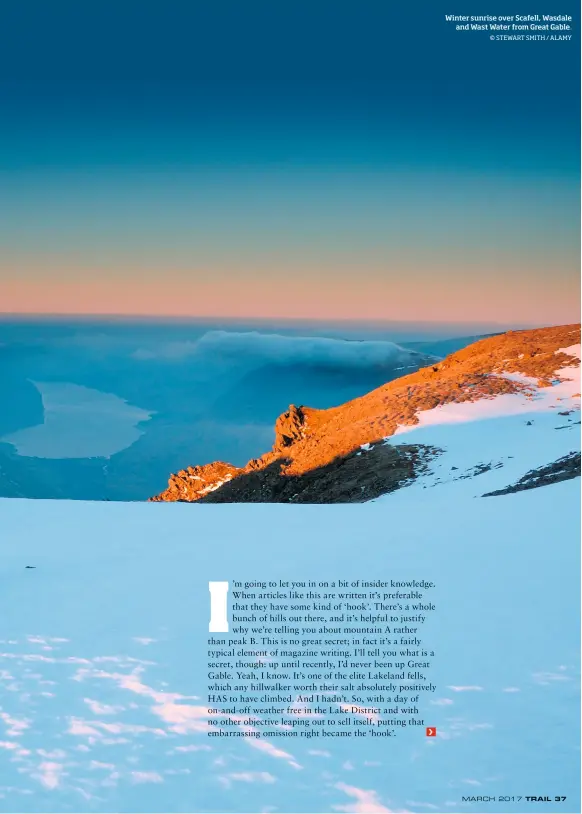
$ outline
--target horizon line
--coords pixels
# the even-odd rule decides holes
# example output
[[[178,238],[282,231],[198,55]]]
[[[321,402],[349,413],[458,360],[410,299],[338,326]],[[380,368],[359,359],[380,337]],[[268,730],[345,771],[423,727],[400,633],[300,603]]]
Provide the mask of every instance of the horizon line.
[[[180,320],[210,322],[217,321],[246,322],[284,322],[336,324],[340,323],[422,325],[482,325],[503,326],[512,325],[526,328],[537,327],[539,322],[528,322],[522,321],[513,323],[482,319],[466,320],[453,320],[401,319],[386,317],[381,318],[351,317],[301,317],[277,316],[231,315],[161,314],[145,313],[141,314],[117,312],[112,313],[104,312],[89,313],[85,312],[50,312],[6,311],[0,310],[0,319],[10,318],[15,319],[74,319],[79,321],[97,319],[138,321],[143,320],[176,321]],[[548,327],[575,323],[557,322],[542,327]]]

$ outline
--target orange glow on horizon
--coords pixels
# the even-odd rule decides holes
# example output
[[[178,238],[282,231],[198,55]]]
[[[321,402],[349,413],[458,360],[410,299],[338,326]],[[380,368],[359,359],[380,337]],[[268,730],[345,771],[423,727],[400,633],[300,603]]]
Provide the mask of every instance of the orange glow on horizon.
[[[374,320],[459,322],[526,322],[530,324],[554,324],[579,321],[577,292],[573,291],[569,304],[562,288],[552,287],[551,281],[541,280],[525,288],[520,281],[509,278],[500,297],[497,282],[484,276],[482,283],[473,276],[460,287],[458,279],[450,286],[437,282],[420,285],[417,279],[404,276],[396,283],[376,278],[342,277],[333,285],[314,276],[307,282],[304,273],[296,277],[290,274],[288,286],[282,285],[281,278],[259,280],[233,276],[225,286],[225,280],[172,278],[118,279],[56,279],[33,282],[30,278],[4,282],[0,308],[3,313],[34,314],[108,315],[253,319]]]

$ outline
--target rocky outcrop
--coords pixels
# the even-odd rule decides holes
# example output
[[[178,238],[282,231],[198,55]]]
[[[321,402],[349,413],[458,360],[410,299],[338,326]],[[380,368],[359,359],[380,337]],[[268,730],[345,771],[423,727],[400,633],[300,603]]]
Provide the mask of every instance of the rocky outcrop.
[[[363,502],[395,490],[411,482],[426,466],[429,460],[439,451],[426,446],[404,445],[393,447],[379,442],[363,454],[359,448],[344,456],[339,456],[327,465],[300,475],[288,475],[285,470],[289,462],[286,458],[277,458],[272,462],[261,467],[238,469],[232,476],[214,483],[204,480],[205,486],[192,485],[187,470],[172,476],[167,493],[152,500],[193,500],[216,503],[248,502],[267,503],[326,503]]]
[[[290,405],[289,410],[278,417],[275,426],[275,439],[273,451],[282,451],[298,442],[304,438],[308,429],[308,414],[317,412],[307,408]]]
[[[171,476],[167,489],[151,500],[158,501],[248,502],[339,502],[369,499],[406,483],[424,466],[434,450],[411,446],[390,447],[381,443],[383,439],[393,434],[398,426],[416,424],[418,412],[453,402],[473,401],[528,389],[519,377],[507,378],[501,373],[518,373],[536,380],[539,387],[551,386],[559,369],[579,361],[559,350],[580,343],[580,325],[567,325],[526,331],[512,331],[481,340],[449,356],[442,361],[395,380],[361,397],[334,408],[322,410],[293,405],[275,422],[276,437],[272,450],[239,469],[224,462],[188,468]],[[362,446],[370,447],[365,456],[359,455]]]
[[[550,464],[528,472],[514,484],[503,489],[497,490],[484,494],[483,497],[500,496],[550,485],[581,476],[581,457],[580,453],[573,452]]]
[[[202,466],[189,467],[170,477],[168,488],[164,494],[151,500],[192,501],[199,500],[218,489],[243,472],[244,470],[223,462],[216,462]]]

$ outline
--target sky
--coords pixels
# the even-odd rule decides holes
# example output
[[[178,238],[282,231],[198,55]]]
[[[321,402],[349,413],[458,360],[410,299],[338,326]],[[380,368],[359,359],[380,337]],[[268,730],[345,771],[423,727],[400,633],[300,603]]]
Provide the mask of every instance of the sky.
[[[577,46],[552,42],[553,52],[499,52],[446,29],[440,15],[426,21],[420,33],[422,51],[403,42],[393,45],[382,71],[356,35],[343,63],[337,54],[337,38],[348,35],[350,19],[336,21],[336,41],[314,45],[315,29],[326,20],[322,14],[304,34],[306,55],[295,54],[297,70],[273,56],[269,72],[250,57],[238,71],[234,52],[220,71],[182,70],[161,31],[154,69],[139,71],[145,35],[121,49],[118,29],[110,34],[112,53],[100,66],[79,56],[80,44],[75,40],[76,71],[55,57],[43,69],[42,42],[27,34],[37,60],[26,67],[0,62],[0,280],[1,312],[220,317],[491,322],[521,325],[554,324],[579,320],[579,116],[577,83],[567,69]],[[369,19],[370,53],[377,54],[376,25]],[[99,40],[99,26],[86,42],[89,51]],[[211,47],[196,38],[198,59]],[[145,33],[153,37],[155,19],[143,23]],[[329,64],[344,67],[334,76]],[[462,71],[454,58],[466,60]]]

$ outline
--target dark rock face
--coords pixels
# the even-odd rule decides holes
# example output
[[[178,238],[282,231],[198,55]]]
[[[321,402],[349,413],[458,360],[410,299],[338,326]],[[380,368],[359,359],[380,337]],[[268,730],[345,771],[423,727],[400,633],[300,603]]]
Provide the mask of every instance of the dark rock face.
[[[289,475],[285,473],[286,459],[280,458],[263,469],[241,474],[218,489],[201,498],[200,502],[209,503],[240,502],[270,502],[299,504],[346,503],[363,502],[393,491],[410,483],[423,471],[428,461],[437,455],[439,451],[430,447],[410,445],[394,446],[381,442],[367,450],[358,450],[334,460],[327,465],[299,475]]]
[[[484,494],[482,497],[498,496],[505,495],[549,485],[581,476],[581,455],[577,452],[573,452],[550,464],[528,472],[514,484],[503,489]]]
[[[285,470],[290,460],[280,456],[265,466],[254,465],[240,469],[221,462],[200,467],[191,467],[171,477],[166,496],[151,498],[155,503],[164,500],[185,502],[216,503],[245,502],[272,503],[334,503],[367,501],[411,483],[426,467],[427,463],[440,452],[435,448],[417,445],[404,445],[392,446],[382,441],[364,450],[359,448],[345,456],[338,457],[327,465],[300,475],[288,475]]]
[[[437,365],[432,364],[393,381],[340,406],[322,410],[292,405],[276,422],[276,439],[271,451],[239,468],[220,462],[200,467],[191,467],[171,476],[167,490],[151,499],[155,501],[254,502],[334,502],[366,500],[391,490],[396,480],[406,483],[430,453],[417,447],[391,447],[383,444],[384,439],[394,434],[399,425],[416,425],[418,412],[442,405],[491,398],[501,394],[522,392],[531,397],[527,384],[499,375],[503,373],[520,373],[535,380],[538,387],[551,386],[562,367],[579,365],[578,360],[560,350],[580,342],[580,325],[567,325],[526,331],[513,331],[483,339],[450,355]],[[362,451],[362,445],[371,446],[372,450]]]

